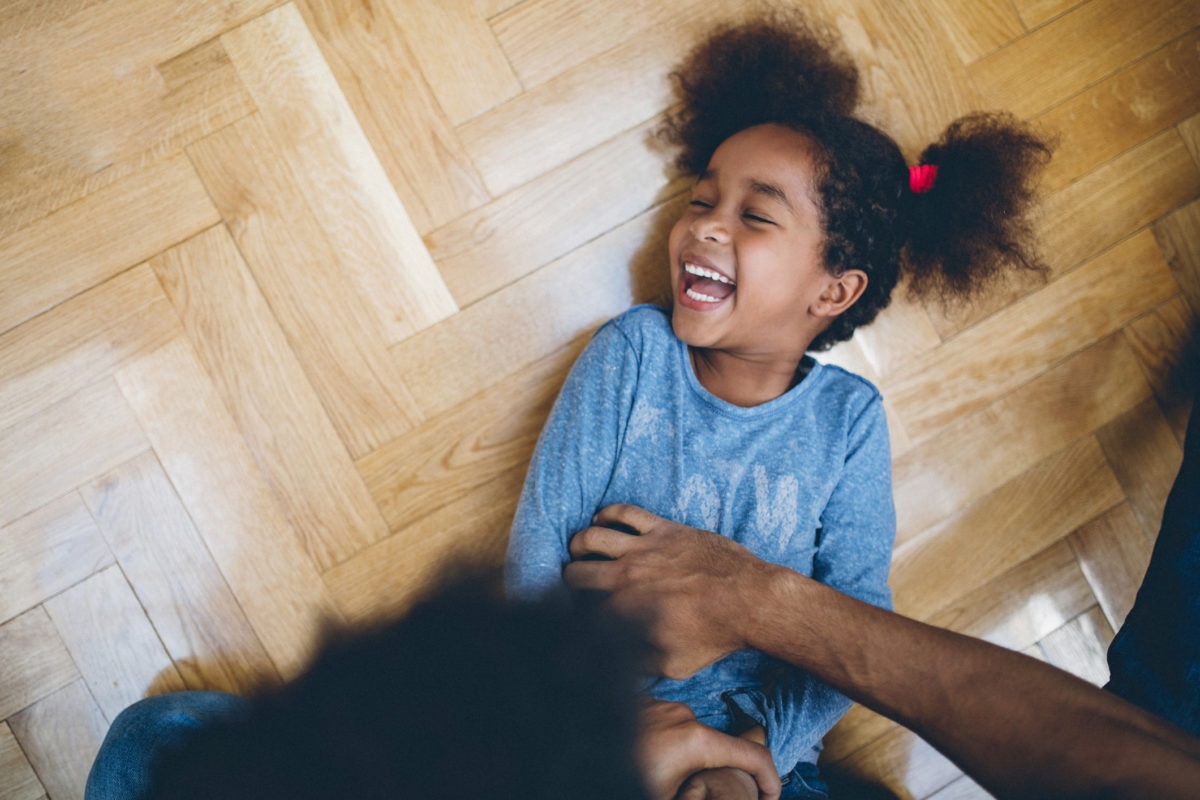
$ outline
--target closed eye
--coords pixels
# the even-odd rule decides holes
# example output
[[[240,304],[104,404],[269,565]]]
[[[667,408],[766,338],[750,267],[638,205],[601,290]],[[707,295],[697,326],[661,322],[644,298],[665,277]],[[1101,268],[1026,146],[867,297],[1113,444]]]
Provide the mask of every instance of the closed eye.
[[[773,220],[753,213],[747,212],[743,214],[744,218],[754,222],[772,225],[777,225]]]

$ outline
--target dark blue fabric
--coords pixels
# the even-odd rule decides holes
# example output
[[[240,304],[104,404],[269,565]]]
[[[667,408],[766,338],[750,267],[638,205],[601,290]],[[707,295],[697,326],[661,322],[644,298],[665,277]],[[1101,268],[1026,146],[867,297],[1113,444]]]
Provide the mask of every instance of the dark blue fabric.
[[[1200,737],[1200,402],[1194,403],[1185,442],[1183,463],[1167,502],[1162,523],[1149,566],[1131,612],[1110,647],[1108,654],[1111,679],[1105,688]]]
[[[85,800],[140,800],[147,797],[156,759],[166,750],[181,745],[193,732],[206,725],[238,719],[247,711],[249,700],[224,692],[194,691],[169,694],[144,699],[126,709],[113,721],[89,774],[84,795]]]

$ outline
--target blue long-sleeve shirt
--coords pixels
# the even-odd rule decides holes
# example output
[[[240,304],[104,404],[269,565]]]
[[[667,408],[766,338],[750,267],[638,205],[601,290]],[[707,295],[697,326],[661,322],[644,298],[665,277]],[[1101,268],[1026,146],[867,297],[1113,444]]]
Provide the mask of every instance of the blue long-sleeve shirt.
[[[651,306],[636,306],[600,328],[573,367],[542,432],[523,489],[510,540],[505,575],[509,594],[527,597],[561,587],[561,569],[569,561],[568,542],[605,504],[630,503],[676,522],[716,532],[742,543],[762,559],[786,566],[872,604],[890,609],[891,595],[887,580],[895,527],[886,421],[879,393],[868,381],[836,367],[814,363],[805,378],[785,395],[750,409],[729,404],[706,391],[694,375],[685,344],[674,336],[667,311]],[[849,699],[807,674],[756,651],[738,651],[684,681],[657,679],[647,689],[656,698],[687,703],[701,721],[726,732],[740,723],[739,712],[762,724],[779,773],[786,774],[800,761],[815,762],[822,737],[850,707]]]

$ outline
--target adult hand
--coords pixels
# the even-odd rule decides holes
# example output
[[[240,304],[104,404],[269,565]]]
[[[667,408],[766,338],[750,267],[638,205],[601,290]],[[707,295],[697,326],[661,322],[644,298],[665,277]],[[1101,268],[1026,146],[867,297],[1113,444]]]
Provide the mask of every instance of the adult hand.
[[[725,772],[724,767],[739,770],[748,775],[757,785],[757,796],[762,800],[777,800],[782,788],[772,758],[765,747],[741,738],[722,733],[697,721],[690,708],[686,705],[661,701],[647,701],[642,710],[642,728],[638,746],[638,759],[653,800],[673,800],[683,784],[698,773],[704,775],[706,770]],[[715,799],[723,795],[699,793],[682,796],[698,799],[707,797]],[[700,780],[694,788],[703,791],[706,784]],[[714,780],[712,792],[725,784]]]
[[[780,568],[762,561],[741,545],[713,533],[674,523],[634,506],[616,505],[603,508],[593,519],[593,526],[575,535],[568,547],[574,560],[564,570],[565,583],[574,590],[595,590],[610,593],[607,602],[614,611],[643,622],[651,643],[658,649],[657,672],[669,678],[684,679],[729,653],[746,646],[748,628],[762,608],[755,594],[767,588],[769,575]],[[612,529],[615,524],[636,531],[637,536]],[[606,560],[579,560],[599,556]]]

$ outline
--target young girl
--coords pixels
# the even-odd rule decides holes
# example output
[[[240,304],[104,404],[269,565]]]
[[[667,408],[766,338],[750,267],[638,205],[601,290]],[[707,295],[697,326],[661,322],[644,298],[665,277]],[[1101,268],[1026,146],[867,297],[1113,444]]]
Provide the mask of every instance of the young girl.
[[[698,176],[689,207],[670,233],[668,258],[674,309],[637,306],[599,329],[571,371],[538,442],[514,522],[505,571],[510,593],[529,596],[560,585],[569,539],[605,504],[632,503],[671,520],[727,535],[762,556],[881,607],[891,607],[888,574],[894,530],[887,426],[879,393],[868,381],[806,355],[848,338],[886,306],[903,269],[914,291],[964,297],[1006,267],[1039,268],[1022,213],[1031,198],[1031,177],[1050,152],[1043,142],[1007,115],[971,115],[952,124],[911,170],[889,136],[850,115],[858,100],[858,72],[823,39],[794,22],[766,21],[719,30],[692,52],[675,76],[682,102],[664,132],[681,150],[678,165]],[[826,797],[815,767],[822,737],[847,710],[851,701],[801,672],[750,651],[733,654],[684,681],[657,679],[648,689],[655,698],[686,703],[708,725],[766,743],[785,782],[783,797]]]

